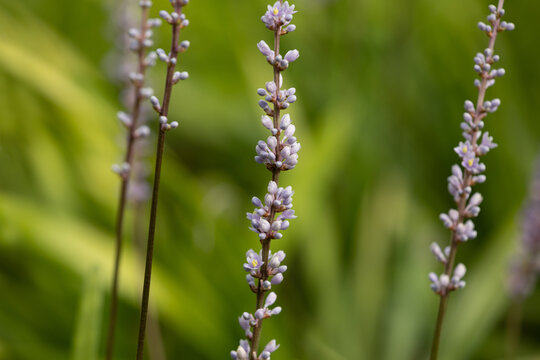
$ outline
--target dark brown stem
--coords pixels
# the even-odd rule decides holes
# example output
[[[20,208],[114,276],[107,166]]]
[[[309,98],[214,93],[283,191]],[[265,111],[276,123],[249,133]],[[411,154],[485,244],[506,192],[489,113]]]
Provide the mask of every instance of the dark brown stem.
[[[153,256],[155,232],[155,228],[157,216],[157,208],[159,189],[159,185],[165,136],[166,132],[160,129],[158,139],[153,191],[149,229],[146,256],[144,280],[143,292],[141,306],[141,311],[139,327],[139,331],[136,360],[142,360],[144,351],[144,341],[147,321],[149,297],[151,278]]]
[[[141,309],[136,360],[142,360],[144,352],[144,344],[147,320],[152,268],[156,221],[160,179],[165,139],[167,129],[159,123],[159,132],[157,145],[155,171],[154,178],[151,208],[146,257],[144,281],[143,291],[141,303]],[[173,84],[173,79],[178,51],[181,25],[179,22],[172,25],[172,39],[170,55],[171,60],[168,65],[162,107],[161,106],[160,116],[168,116],[169,107]],[[177,0],[173,5],[176,13],[181,16],[182,11],[182,7]]]
[[[261,278],[259,278],[257,287],[256,310],[263,308],[265,291],[262,285],[268,278],[267,265],[268,263],[271,239],[265,239],[261,241],[262,247],[262,259],[263,263],[261,267]],[[280,161],[280,132],[279,128],[280,114],[280,109],[278,101],[278,96],[280,89],[280,70],[277,63],[273,68],[274,76],[274,82],[276,86],[276,90],[273,113],[273,120],[274,128],[279,129],[275,136],[277,141],[276,154],[276,161]],[[262,330],[262,318],[253,329],[253,335],[251,345],[251,352],[250,356],[252,360],[257,360],[257,356],[260,343],[260,338]],[[274,33],[274,56],[279,55],[280,47],[281,27],[278,27]],[[276,167],[272,171],[272,180],[278,185],[279,181],[280,169]],[[276,208],[272,205],[270,209],[270,213],[268,221],[271,225],[274,221],[276,212]]]
[[[441,333],[449,295],[449,291],[446,291],[440,295],[440,300],[438,313],[432,345],[430,360],[437,360]],[[447,260],[444,273],[450,277],[454,267],[455,260],[457,253],[457,248],[459,244],[459,240],[455,229],[452,229],[452,236],[450,252]],[[476,126],[481,120],[482,108],[486,93],[488,78],[483,75],[479,91],[474,119]],[[462,223],[465,218],[465,211],[468,194],[463,193],[457,202],[459,217],[457,223]],[[494,52],[494,47],[499,25],[501,20],[497,15],[490,38],[488,47],[491,51],[492,57]],[[464,182],[464,187],[473,186],[473,174],[465,169]],[[472,151],[476,153],[477,143],[477,132],[473,130],[471,141]],[[497,10],[498,12],[503,8],[504,0],[499,0]]]
[[[150,301],[147,326],[147,339],[149,358],[153,360],[166,360],[166,355],[159,323],[159,315],[154,305],[153,307]],[[144,233],[145,227],[143,219],[145,216],[145,201],[136,201],[133,205],[133,240],[137,264],[137,268],[141,268],[145,261],[146,237]],[[138,176],[140,181],[144,181],[143,177]],[[138,174],[133,174],[135,180]]]
[[[121,175],[121,185],[117,208],[116,225],[116,240],[115,244],[116,248],[111,293],[111,298],[107,336],[106,355],[106,360],[111,360],[113,355],[118,301],[118,288],[119,270],[122,252],[123,229],[124,217],[127,199],[127,191],[129,184],[130,172]],[[135,131],[137,128],[143,98],[141,94],[142,83],[137,82],[134,86],[135,96],[131,116],[132,121],[128,133],[126,152],[124,162],[132,166],[135,139]],[[149,7],[143,7],[140,28],[140,32],[139,47],[137,52],[138,58],[138,71],[143,75],[146,69],[145,56],[145,48],[143,45],[143,39],[148,27],[148,19]]]

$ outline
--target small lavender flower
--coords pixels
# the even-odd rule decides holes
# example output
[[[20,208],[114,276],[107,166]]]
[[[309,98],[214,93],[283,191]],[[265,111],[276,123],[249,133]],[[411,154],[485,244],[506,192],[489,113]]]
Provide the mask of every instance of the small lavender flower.
[[[268,5],[268,9],[261,19],[268,29],[275,31],[283,27],[287,27],[293,19],[293,15],[298,11],[294,11],[295,5],[290,6],[288,2],[276,1],[273,6]],[[284,30],[287,31],[292,31],[290,30]]]
[[[262,258],[262,256],[261,256],[251,249],[246,253],[246,258],[247,258],[246,262],[244,265],[244,270],[248,271],[252,274],[250,275],[255,275],[259,274],[260,269],[263,263]]]
[[[481,22],[477,25],[489,38],[489,47],[474,57],[474,70],[480,77],[473,83],[478,89],[477,106],[470,100],[465,101],[465,111],[461,125],[464,139],[453,149],[461,159],[460,165],[452,165],[452,174],[448,179],[448,189],[456,204],[456,208],[440,215],[441,220],[446,228],[450,229],[452,236],[450,246],[443,252],[437,243],[433,243],[430,248],[436,259],[444,265],[444,273],[438,276],[434,273],[429,274],[432,290],[441,297],[431,356],[432,360],[437,358],[440,335],[447,299],[450,292],[464,287],[465,283],[462,279],[467,271],[463,264],[454,265],[458,245],[469,240],[476,238],[477,234],[472,218],[478,216],[483,198],[479,193],[472,194],[472,187],[479,183],[483,183],[486,178],[483,173],[486,169],[485,164],[481,162],[481,157],[497,146],[488,132],[484,132],[484,121],[487,115],[496,111],[502,102],[498,99],[485,101],[486,90],[495,84],[495,79],[505,74],[504,69],[495,69],[494,65],[500,60],[499,56],[494,54],[494,45],[498,33],[507,30],[514,30],[514,25],[500,20],[504,13],[503,4],[505,0],[499,0],[498,6],[489,5],[490,14],[487,18],[488,24]]]
[[[281,114],[282,110],[286,109],[297,100],[295,88],[282,89],[283,81],[281,73],[300,57],[298,50],[289,50],[283,57],[280,53],[280,40],[282,36],[295,30],[295,26],[291,24],[295,10],[288,2],[278,1],[272,6],[268,5],[268,9],[261,19],[268,29],[274,31],[274,51],[264,40],[258,43],[257,48],[273,68],[273,80],[266,83],[264,87],[257,90],[257,94],[263,98],[258,102],[264,113],[261,119],[262,124],[270,133],[267,139],[259,141],[256,147],[255,161],[264,165],[272,174],[272,178],[267,187],[267,192],[263,198],[253,197],[252,202],[255,207],[253,212],[246,214],[251,224],[250,230],[256,233],[263,249],[258,253],[251,249],[246,254],[246,262],[243,267],[247,273],[246,281],[253,292],[257,295],[256,308],[253,314],[246,312],[239,318],[239,323],[248,340],[242,340],[239,347],[230,353],[233,359],[254,360],[270,359],[271,354],[279,347],[273,339],[259,355],[260,336],[263,320],[280,313],[281,307],[270,308],[275,302],[278,296],[272,291],[265,298],[265,294],[283,281],[287,266],[282,264],[286,256],[281,250],[272,254],[270,247],[271,240],[283,238],[283,233],[290,225],[289,220],[296,218],[292,202],[294,192],[290,186],[280,187],[278,183],[280,172],[293,169],[297,165],[300,146],[295,136],[296,129],[289,114]]]

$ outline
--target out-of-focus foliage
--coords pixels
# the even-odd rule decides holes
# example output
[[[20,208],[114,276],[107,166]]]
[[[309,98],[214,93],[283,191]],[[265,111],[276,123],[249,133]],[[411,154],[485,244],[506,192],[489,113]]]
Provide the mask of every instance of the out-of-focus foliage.
[[[265,323],[263,341],[276,337],[281,345],[275,359],[423,359],[428,355],[438,298],[430,292],[427,271],[442,271],[429,252],[431,241],[445,242],[449,235],[436,218],[453,204],[446,190],[446,177],[457,158],[451,149],[460,137],[459,123],[464,99],[474,97],[472,57],[488,43],[475,24],[487,14],[487,1],[297,0],[297,31],[284,39],[284,48],[299,48],[302,57],[285,74],[285,86],[296,86],[299,100],[292,110],[302,148],[297,169],[282,176],[282,185],[293,184],[298,218],[273,247],[286,250],[289,269],[277,295],[283,314]],[[112,263],[114,220],[118,182],[109,165],[122,159],[123,131],[115,120],[122,85],[113,85],[110,54],[115,48],[114,0],[0,0],[0,359],[94,359],[102,349]],[[253,161],[255,141],[264,136],[255,90],[272,76],[255,43],[272,37],[259,20],[267,3],[263,1],[193,1],[186,10],[192,24],[183,34],[193,45],[181,60],[181,67],[190,72],[190,79],[175,89],[170,119],[180,121],[180,128],[168,135],[155,252],[155,274],[151,296],[159,314],[166,351],[169,359],[225,359],[242,334],[236,319],[243,311],[254,307],[254,298],[245,283],[242,265],[245,251],[259,246],[243,214],[251,210],[250,197],[263,195],[270,174]],[[540,94],[537,39],[540,2],[511,1],[507,5],[508,19],[515,22],[518,30],[501,36],[496,45],[508,73],[487,96],[502,98],[503,106],[486,124],[500,146],[486,159],[488,182],[479,187],[486,198],[478,223],[479,237],[460,249],[459,259],[468,265],[467,288],[451,296],[440,359],[496,359],[503,351],[508,300],[504,288],[508,259],[519,236],[517,221],[540,138],[537,110]],[[135,354],[142,267],[133,251],[131,231],[127,232],[121,279],[117,359],[132,359]],[[524,329],[519,353],[524,359],[540,357],[540,291],[525,303]],[[164,68],[160,63],[150,74],[154,86],[160,94]],[[169,33],[164,28],[157,33],[158,45],[167,46]],[[166,0],[158,0],[152,11],[168,7]]]

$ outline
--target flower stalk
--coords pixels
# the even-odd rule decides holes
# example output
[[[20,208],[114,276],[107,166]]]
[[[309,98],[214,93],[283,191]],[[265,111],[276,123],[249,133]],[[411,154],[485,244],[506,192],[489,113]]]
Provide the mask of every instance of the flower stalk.
[[[175,71],[177,62],[178,54],[185,51],[190,46],[188,41],[179,41],[181,30],[190,24],[183,13],[183,7],[187,5],[189,0],[170,0],[174,10],[171,14],[164,10],[160,11],[160,16],[171,26],[172,32],[171,50],[168,54],[161,48],[156,51],[158,58],[167,64],[167,70],[162,105],[157,97],[153,96],[150,99],[153,109],[159,114],[159,126],[154,177],[146,255],[144,281],[142,296],[136,359],[142,360],[144,352],[144,344],[147,320],[153,258],[159,189],[160,180],[166,134],[171,130],[178,127],[178,122],[174,121],[169,123],[168,118],[171,95],[173,86],[180,81],[188,78],[188,73]]]
[[[275,303],[277,296],[275,292],[269,292],[273,285],[277,285],[283,281],[283,273],[288,269],[282,263],[286,255],[282,250],[272,254],[270,248],[272,239],[282,239],[282,230],[289,228],[289,220],[296,218],[292,209],[292,197],[294,193],[291,187],[279,187],[280,172],[293,169],[297,164],[300,145],[294,136],[295,128],[291,123],[290,114],[281,115],[281,111],[288,108],[296,99],[294,88],[281,90],[283,81],[281,73],[288,68],[290,64],[298,59],[299,55],[297,50],[288,51],[284,56],[280,55],[280,47],[281,37],[295,30],[295,26],[291,24],[295,10],[287,1],[280,0],[271,5],[261,19],[267,28],[274,32],[274,44],[273,49],[262,40],[256,45],[273,69],[273,81],[267,82],[265,88],[261,88],[256,92],[264,98],[258,102],[265,113],[262,117],[262,124],[271,134],[266,141],[259,141],[256,150],[255,161],[262,164],[272,173],[267,189],[267,193],[262,200],[256,197],[251,199],[256,208],[253,213],[248,213],[247,217],[251,222],[251,230],[257,233],[261,246],[259,254],[251,249],[247,253],[244,269],[247,273],[246,279],[250,288],[256,295],[256,308],[253,314],[246,312],[238,319],[248,340],[241,340],[237,351],[231,351],[231,358],[241,360],[253,360],[270,359],[271,354],[279,347],[274,340],[270,341],[259,355],[259,351],[263,320],[280,313],[281,307],[269,308]]]
[[[148,127],[144,125],[140,126],[141,109],[145,98],[149,97],[152,93],[152,89],[144,87],[145,83],[145,73],[147,68],[155,64],[156,54],[151,52],[147,57],[147,48],[153,45],[151,38],[152,33],[151,28],[159,26],[162,22],[158,19],[149,19],[149,10],[152,5],[151,1],[140,1],[141,13],[141,19],[139,28],[131,28],[128,33],[130,40],[130,49],[137,54],[137,71],[130,73],[129,77],[133,88],[134,98],[130,114],[123,112],[118,112],[118,118],[127,130],[127,141],[124,161],[121,165],[113,164],[113,170],[120,176],[121,182],[117,210],[115,229],[115,255],[113,269],[113,278],[111,288],[111,298],[108,324],[106,348],[106,359],[111,360],[113,355],[117,314],[119,271],[122,253],[122,248],[124,225],[124,219],[130,183],[131,170],[133,166],[134,150],[135,144],[138,139],[148,136],[150,131]]]
[[[501,20],[505,12],[503,8],[504,0],[499,0],[498,6],[489,5],[490,14],[487,18],[488,24],[479,21],[478,27],[481,31],[485,32],[489,39],[489,44],[483,53],[478,53],[474,59],[474,69],[479,75],[474,84],[478,89],[478,96],[475,106],[472,101],[466,100],[465,107],[464,120],[461,124],[464,140],[454,149],[461,159],[461,164],[452,166],[452,174],[448,179],[448,188],[456,203],[456,208],[440,215],[443,224],[451,231],[451,241],[449,246],[442,250],[436,242],[431,245],[431,249],[436,259],[444,265],[444,272],[439,276],[433,272],[429,274],[432,289],[440,298],[439,307],[431,351],[431,360],[437,359],[441,332],[450,292],[454,291],[465,286],[464,276],[466,272],[465,266],[461,263],[454,267],[458,246],[462,243],[478,236],[471,218],[478,216],[483,198],[479,192],[471,195],[473,186],[485,182],[486,177],[482,174],[485,170],[485,165],[479,161],[481,157],[497,146],[488,132],[484,132],[484,121],[487,115],[496,111],[500,105],[500,99],[485,101],[487,89],[495,84],[495,79],[505,74],[504,69],[493,69],[493,65],[501,59],[494,53],[495,41],[499,32],[514,29],[514,24]]]
[[[513,358],[517,349],[519,344],[523,315],[523,310],[524,302],[530,295],[534,289],[540,273],[540,161],[537,160],[536,170],[531,185],[528,198],[522,212],[521,231],[521,237],[518,251],[511,260],[507,282],[507,290],[511,301],[508,309],[507,328],[507,354],[509,359]]]

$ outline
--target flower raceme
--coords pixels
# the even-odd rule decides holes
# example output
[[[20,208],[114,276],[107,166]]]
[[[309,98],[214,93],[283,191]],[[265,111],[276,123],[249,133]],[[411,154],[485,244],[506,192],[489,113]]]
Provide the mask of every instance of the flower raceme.
[[[456,207],[440,215],[441,220],[446,228],[450,230],[452,234],[450,245],[443,251],[437,243],[431,244],[431,250],[437,260],[444,265],[444,272],[440,275],[429,273],[431,288],[440,298],[439,308],[431,352],[431,360],[437,360],[440,337],[449,293],[458,289],[463,288],[466,284],[463,278],[466,272],[466,266],[460,263],[454,267],[458,245],[472,239],[476,238],[477,234],[472,218],[478,217],[483,199],[481,193],[473,193],[472,189],[474,185],[486,182],[485,170],[486,166],[480,159],[497,146],[488,132],[484,130],[486,117],[497,110],[501,104],[500,99],[485,100],[486,90],[495,84],[497,78],[504,76],[505,70],[501,68],[495,68],[495,64],[500,61],[500,57],[494,53],[494,47],[497,34],[504,31],[514,29],[514,25],[501,20],[505,13],[503,8],[504,0],[499,0],[498,6],[490,5],[489,9],[490,13],[487,18],[488,24],[482,22],[478,24],[479,29],[489,37],[489,46],[483,51],[475,55],[473,68],[479,77],[473,81],[478,90],[476,105],[470,100],[465,101],[463,119],[461,126],[462,134],[464,139],[453,149],[460,158],[460,163],[452,166],[452,173],[448,180],[448,190],[454,199]]]
[[[452,175],[448,178],[448,189],[458,207],[441,214],[440,218],[446,228],[450,229],[453,233],[451,246],[447,247],[444,252],[440,249],[439,245],[435,243],[431,245],[431,249],[436,258],[445,265],[445,274],[438,276],[433,273],[429,274],[432,289],[439,295],[445,295],[449,292],[465,286],[465,282],[461,280],[465,272],[464,264],[459,264],[452,270],[455,250],[459,244],[475,238],[477,235],[472,218],[478,216],[483,198],[480,193],[472,193],[472,186],[485,182],[486,177],[483,173],[486,169],[485,164],[481,162],[481,158],[497,146],[488,132],[484,132],[485,125],[484,121],[488,114],[496,112],[501,104],[500,98],[485,102],[485,94],[487,89],[495,84],[496,79],[504,75],[506,71],[501,68],[495,69],[494,65],[500,61],[500,56],[494,53],[494,43],[497,33],[507,30],[513,30],[515,25],[501,20],[505,10],[490,4],[489,8],[490,14],[487,18],[489,25],[481,22],[477,25],[490,39],[490,46],[474,57],[474,71],[479,75],[479,79],[475,79],[474,84],[478,89],[479,94],[476,107],[473,102],[469,100],[465,101],[463,119],[460,125],[464,139],[453,149],[460,158],[460,165],[452,165]],[[459,276],[450,277],[450,271]],[[453,279],[458,279],[458,283],[453,283]],[[446,259],[452,259],[451,263]]]
[[[277,299],[277,294],[270,289],[282,282],[287,266],[282,264],[286,256],[283,251],[271,252],[270,247],[271,241],[283,237],[283,231],[290,227],[289,221],[296,218],[292,202],[293,191],[291,186],[282,187],[278,185],[280,172],[294,169],[298,162],[298,154],[301,147],[295,136],[296,128],[292,123],[290,114],[280,114],[297,100],[295,88],[282,89],[283,83],[282,72],[300,57],[297,49],[288,51],[284,55],[280,54],[280,38],[296,29],[291,22],[295,13],[294,6],[285,1],[277,1],[273,6],[269,5],[266,12],[261,19],[267,28],[274,32],[274,50],[264,41],[260,41],[256,46],[273,69],[273,79],[257,90],[257,94],[262,97],[258,104],[264,112],[261,118],[261,123],[270,133],[266,140],[262,140],[257,143],[255,161],[264,165],[273,175],[267,186],[267,192],[263,198],[253,197],[252,202],[255,207],[253,212],[246,214],[251,224],[250,229],[257,234],[262,247],[259,253],[252,249],[248,250],[243,268],[247,272],[246,281],[257,297],[255,313],[245,312],[237,319],[248,340],[241,340],[237,349],[231,352],[231,357],[236,360],[269,360],[271,355],[279,346],[275,340],[270,341],[259,354],[259,346],[263,320],[279,314],[282,310],[280,306],[272,307]]]

